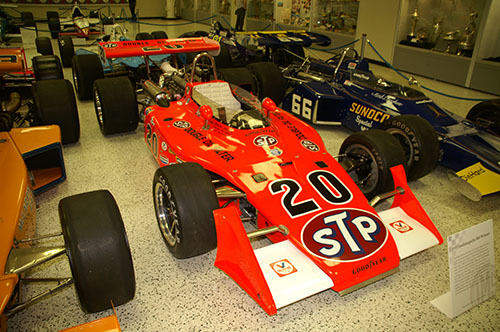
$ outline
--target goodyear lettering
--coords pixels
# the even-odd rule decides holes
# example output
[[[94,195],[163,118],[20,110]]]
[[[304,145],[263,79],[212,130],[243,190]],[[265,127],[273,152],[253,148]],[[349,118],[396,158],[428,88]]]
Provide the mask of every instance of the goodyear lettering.
[[[212,146],[213,144],[213,142],[205,136],[199,132],[194,129],[190,127],[188,128],[183,129],[194,138],[199,141],[204,145],[208,147]]]
[[[349,110],[351,112],[357,114],[362,117],[364,117],[370,120],[381,123],[390,118],[390,115],[378,110],[373,109],[357,103],[353,102]]]
[[[367,263],[352,270],[352,274],[357,274],[361,272],[366,271],[372,268],[373,267],[377,266],[386,262],[386,257],[383,257],[375,260],[371,260]]]

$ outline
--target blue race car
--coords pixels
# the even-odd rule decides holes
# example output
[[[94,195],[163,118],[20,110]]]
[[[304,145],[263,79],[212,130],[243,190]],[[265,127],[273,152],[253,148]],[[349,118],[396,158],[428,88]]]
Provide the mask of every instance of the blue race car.
[[[375,75],[370,71],[368,62],[362,57],[346,57],[347,49],[341,54],[326,61],[307,59],[301,64],[291,64],[282,71],[288,87],[282,103],[282,108],[313,124],[339,124],[356,131],[378,128],[387,130],[397,136],[407,151],[408,161],[408,178],[413,181],[433,170],[434,160],[438,160],[441,165],[450,169],[449,176],[454,182],[463,184],[458,188],[471,199],[478,200],[483,196],[500,192],[500,99],[482,102],[474,106],[465,119],[441,108],[423,93],[410,87],[387,81]],[[438,149],[431,138],[433,131],[438,135]],[[467,188],[467,195],[463,188]]]

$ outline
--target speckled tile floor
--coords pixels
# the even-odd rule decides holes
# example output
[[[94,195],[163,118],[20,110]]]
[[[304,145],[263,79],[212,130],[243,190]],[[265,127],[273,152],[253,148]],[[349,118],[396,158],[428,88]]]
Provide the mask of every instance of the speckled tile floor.
[[[37,197],[38,209],[38,234],[60,231],[57,207],[59,200],[66,196],[98,189],[109,189],[118,203],[127,231],[134,262],[137,286],[136,296],[132,301],[116,308],[123,331],[363,331],[500,331],[500,305],[498,295],[452,320],[433,307],[429,301],[449,291],[448,260],[446,243],[401,261],[400,272],[343,297],[332,291],[326,291],[279,310],[276,316],[270,317],[235,283],[221,271],[213,266],[216,252],[186,260],[176,260],[168,251],[157,227],[151,191],[152,179],[157,165],[144,144],[142,125],[133,133],[103,137],[99,131],[92,101],[78,103],[82,137],[78,143],[63,147],[68,179],[63,184]],[[500,276],[500,196],[488,197],[477,203],[471,202],[459,194],[448,181],[445,168],[439,167],[431,174],[409,185],[444,237],[455,233],[491,218],[494,222],[496,263],[496,274]],[[9,318],[9,331],[56,331],[111,314],[110,310],[97,314],[86,315],[80,309],[74,289],[70,288]],[[341,128],[317,126],[318,130],[323,138],[330,153],[336,154],[343,140],[351,132]],[[490,97],[485,94],[419,77],[420,82],[434,89],[456,95],[470,97]],[[33,273],[40,276],[70,276],[69,266],[65,257],[61,257]],[[456,100],[428,93],[437,103],[463,116],[474,103]],[[177,25],[183,21],[153,21],[160,24],[176,24],[165,29],[171,37],[185,31],[207,29],[204,25]],[[399,81],[399,77],[388,69],[374,66],[374,71],[389,79]],[[142,31],[161,30],[160,26],[149,25],[141,27]],[[26,296],[37,293],[38,287],[28,287]],[[71,71],[65,68],[65,77],[71,80]],[[136,35],[132,27],[128,35]],[[500,286],[497,279],[497,295]]]

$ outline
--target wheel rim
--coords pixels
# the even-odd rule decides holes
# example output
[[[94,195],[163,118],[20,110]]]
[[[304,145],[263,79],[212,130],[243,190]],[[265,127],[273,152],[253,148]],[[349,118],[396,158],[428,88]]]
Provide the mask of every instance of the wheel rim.
[[[97,89],[94,94],[94,99],[96,111],[97,119],[100,127],[102,128],[103,126],[103,122],[104,122],[103,118],[102,105],[100,101],[100,97],[98,91],[97,93]]]
[[[412,166],[414,158],[415,151],[412,147],[412,144],[410,139],[402,130],[395,128],[387,129],[387,131],[397,139],[405,152],[406,160],[407,167],[409,168]]]
[[[365,159],[366,161],[362,165],[357,167],[356,169],[349,173],[355,182],[364,194],[369,193],[374,191],[377,186],[380,173],[376,161],[375,157],[369,149],[362,145],[358,144],[354,144],[350,146],[345,150],[345,154],[356,156],[355,159]]]
[[[178,242],[180,242],[179,233],[178,222],[175,217],[176,213],[175,206],[169,197],[169,193],[165,189],[162,183],[158,182],[155,187],[155,207],[156,215],[160,230],[162,234],[169,246],[174,246]]]

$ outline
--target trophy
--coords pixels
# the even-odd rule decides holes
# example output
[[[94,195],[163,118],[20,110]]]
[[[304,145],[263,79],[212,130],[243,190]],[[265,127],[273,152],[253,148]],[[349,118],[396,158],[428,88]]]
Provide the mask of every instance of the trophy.
[[[410,16],[411,21],[412,19],[411,29],[410,33],[408,35],[408,40],[411,40],[416,37],[416,36],[415,32],[417,23],[420,17],[418,13],[418,11],[416,7],[414,11]]]
[[[430,42],[434,45],[432,46],[436,46],[437,42],[438,42],[440,37],[443,32],[443,18],[439,18],[435,17],[433,21],[434,22],[430,36]]]
[[[461,30],[456,30],[454,31],[450,31],[445,33],[443,37],[444,40],[447,41],[447,47],[445,51],[447,53],[451,53],[451,45],[456,41],[459,39],[460,31]]]
[[[477,12],[471,11],[469,14],[469,24],[465,27],[463,35],[459,43],[457,51],[457,55],[465,55],[470,56],[474,47],[474,39],[476,31],[476,24],[475,22],[478,16]]]

